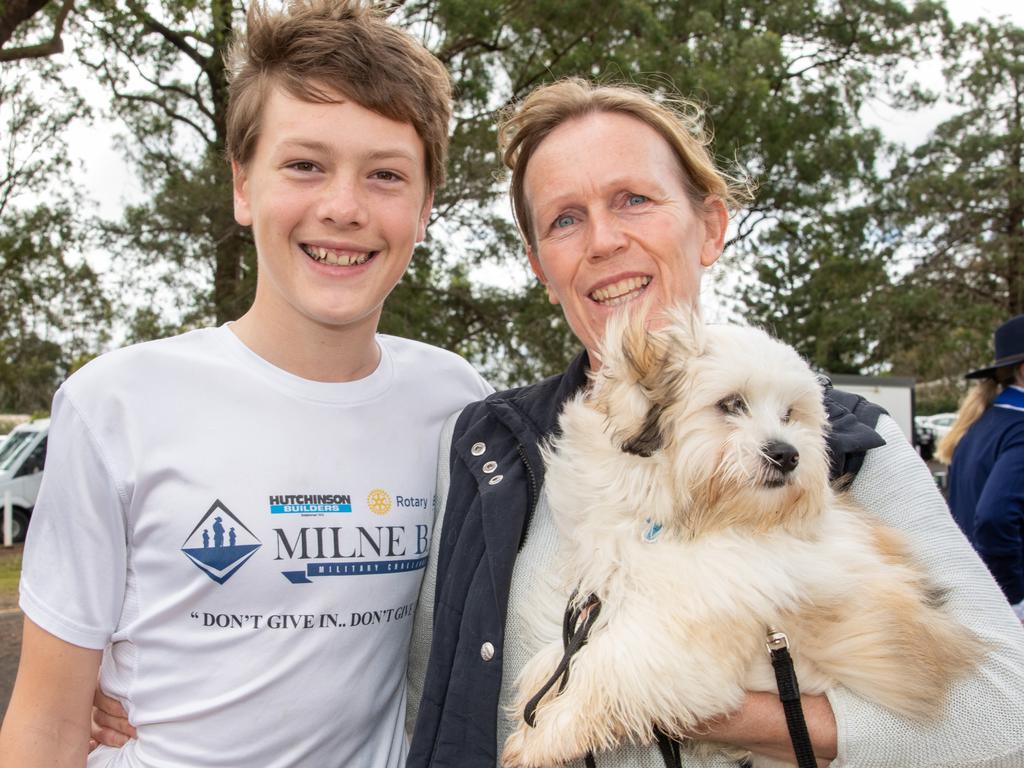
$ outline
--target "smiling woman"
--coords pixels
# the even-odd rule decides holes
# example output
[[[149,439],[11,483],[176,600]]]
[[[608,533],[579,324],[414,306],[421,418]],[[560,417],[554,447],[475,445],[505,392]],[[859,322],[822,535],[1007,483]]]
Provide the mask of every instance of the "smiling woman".
[[[615,311],[630,310],[652,327],[664,323],[662,308],[696,304],[701,275],[721,254],[729,210],[747,191],[716,169],[692,109],[680,114],[641,90],[571,79],[540,87],[514,108],[499,132],[511,180],[513,209],[532,268],[586,350],[562,374],[530,386],[495,394],[450,419],[443,434],[438,476],[439,519],[419,605],[410,670],[410,712],[418,712],[408,766],[493,766],[527,710],[514,707],[515,682],[537,648],[536,615],[563,614],[571,590],[544,580],[558,565],[579,579],[562,543],[586,536],[579,526],[560,531],[554,519],[548,469],[563,407],[584,398],[590,382],[607,380],[599,355],[607,321]],[[930,765],[1018,766],[1024,753],[1018,735],[1024,727],[1024,635],[981,565],[957,531],[928,472],[891,418],[859,397],[830,390],[818,393],[829,415],[827,434],[832,480],[845,479],[852,499],[889,526],[902,530],[931,576],[949,591],[954,618],[991,643],[991,657],[952,690],[941,718],[916,725],[840,686],[801,700],[818,765]],[[789,765],[794,756],[782,704],[769,685],[748,691],[737,709],[670,737],[684,741],[714,741]],[[671,747],[626,742],[626,733],[615,733],[603,742],[586,744],[601,768],[659,768]],[[745,387],[765,387],[762,358],[746,348],[734,362]],[[652,406],[634,449],[654,463],[667,460],[647,433],[659,410]],[[778,466],[797,472],[797,457],[783,446],[763,446]],[[687,753],[686,765],[729,766],[724,754]],[[670,729],[680,714],[654,694],[661,707],[655,725]],[[725,413],[742,411],[746,403],[723,397],[717,407]],[[619,672],[647,658],[624,658],[620,647],[615,660]],[[629,499],[642,499],[649,482],[628,486]],[[572,477],[593,492],[598,481],[579,471]],[[572,731],[571,718],[559,718],[551,732]],[[588,516],[596,508],[584,498],[573,512]],[[637,373],[641,390],[657,391],[658,384]],[[653,527],[644,546],[659,547]],[[514,748],[505,765],[521,764]],[[714,632],[705,621],[692,631]],[[677,513],[683,501],[663,505]]]
[[[727,222],[726,206],[720,197],[709,195],[694,206],[684,182],[686,175],[671,147],[648,125],[626,114],[591,114],[559,125],[535,150],[523,176],[524,200],[533,213],[528,254],[533,270],[547,290],[551,303],[560,304],[572,329],[588,351],[593,365],[598,359],[597,348],[609,315],[627,302],[644,300],[652,311],[675,304],[680,298],[692,303],[698,295],[701,269],[712,265],[721,254]],[[594,153],[592,147],[605,147],[605,151]]]

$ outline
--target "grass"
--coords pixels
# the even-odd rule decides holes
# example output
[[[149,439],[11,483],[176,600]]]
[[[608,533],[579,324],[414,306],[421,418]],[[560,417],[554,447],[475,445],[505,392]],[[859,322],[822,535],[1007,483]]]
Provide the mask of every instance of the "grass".
[[[0,611],[17,607],[18,597],[18,587],[20,576],[23,545],[18,544],[10,548],[0,547]]]

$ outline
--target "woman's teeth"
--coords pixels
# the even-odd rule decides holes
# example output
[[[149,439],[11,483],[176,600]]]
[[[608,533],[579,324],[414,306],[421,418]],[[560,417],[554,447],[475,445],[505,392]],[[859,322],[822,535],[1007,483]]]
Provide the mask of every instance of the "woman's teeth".
[[[630,301],[642,292],[651,280],[650,276],[630,278],[605,286],[594,291],[589,295],[592,300],[606,306],[615,306]]]
[[[355,251],[344,251],[314,246],[304,245],[303,250],[312,258],[318,262],[336,266],[350,266],[364,264],[375,252]]]

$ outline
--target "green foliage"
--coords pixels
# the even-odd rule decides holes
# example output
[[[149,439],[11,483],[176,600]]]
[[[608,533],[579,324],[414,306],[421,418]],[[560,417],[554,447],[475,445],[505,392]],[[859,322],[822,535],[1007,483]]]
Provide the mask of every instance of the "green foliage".
[[[879,309],[885,305],[886,270],[890,251],[873,230],[870,212],[863,207],[818,216],[801,222],[780,224],[759,240],[757,253],[750,259],[755,279],[748,282],[742,294],[749,319],[790,343],[818,369],[832,373],[860,373],[877,361],[875,342],[882,330],[884,316]]]
[[[989,340],[991,327],[1015,301],[1019,224],[1019,122],[1012,128],[1009,93],[1020,93],[1019,30],[990,25],[953,31],[941,3],[882,0],[751,2],[747,0],[563,0],[409,0],[387,4],[393,20],[421,38],[447,64],[456,94],[448,185],[437,194],[430,239],[386,304],[381,329],[454,349],[481,367],[496,385],[522,383],[559,370],[578,348],[563,320],[528,275],[521,246],[507,215],[494,130],[499,112],[541,83],[570,74],[647,85],[668,98],[683,95],[705,104],[722,166],[758,184],[757,202],[738,215],[731,233],[734,261],[749,275],[740,292],[754,321],[768,326],[823,368],[839,372],[888,367],[920,376],[945,371]],[[149,197],[94,233],[97,245],[115,256],[120,293],[137,297],[127,313],[129,341],[239,317],[253,298],[256,270],[251,234],[233,220],[229,169],[223,158],[226,97],[223,57],[227,42],[244,21],[241,4],[216,0],[177,2],[94,0],[78,5],[70,23],[81,60],[110,94],[110,110],[125,126],[124,150],[134,161]],[[899,162],[887,197],[877,175],[890,150],[859,118],[866,102],[883,96],[898,104],[921,103],[925,96],[903,74],[943,36],[962,112],[927,145]],[[473,282],[478,271],[508,275],[495,286]],[[42,346],[25,345],[46,360]]]
[[[67,182],[69,166],[63,144],[63,133],[71,121],[88,113],[78,94],[63,85],[55,61],[6,63],[0,74],[0,129],[9,137],[0,156],[0,409],[22,412],[48,408],[54,392],[76,360],[93,352],[105,341],[111,310],[99,279],[81,255],[86,238],[73,189]]]
[[[40,206],[28,211],[4,212],[0,233],[0,400],[0,409],[24,412],[48,407],[55,390],[76,361],[102,344],[110,321],[109,306],[96,275],[86,262],[69,259],[67,248],[76,241],[75,223],[68,208]]]
[[[913,370],[925,378],[960,375],[990,358],[992,330],[1007,318],[1024,312],[1024,57],[1024,30],[1011,24],[984,23],[964,26],[949,36],[944,51],[950,96],[960,111],[937,127],[929,140],[900,159],[894,171],[887,204],[894,231],[912,268],[899,279],[890,296],[890,318],[882,345],[897,369]]]

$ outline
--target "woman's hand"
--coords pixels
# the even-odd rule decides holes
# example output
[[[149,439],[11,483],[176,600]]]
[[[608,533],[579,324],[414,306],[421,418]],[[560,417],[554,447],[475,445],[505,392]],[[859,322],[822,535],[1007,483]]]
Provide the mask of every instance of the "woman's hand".
[[[136,730],[130,723],[126,712],[119,701],[105,695],[97,685],[93,702],[89,750],[91,751],[101,744],[112,747],[122,747],[132,738],[136,737]]]
[[[749,691],[742,706],[728,716],[710,721],[696,733],[690,734],[693,739],[714,741],[742,747],[760,755],[793,762],[795,758],[782,704],[776,694]],[[837,755],[837,727],[830,704],[824,695],[800,696],[808,731],[819,768],[826,768]]]

